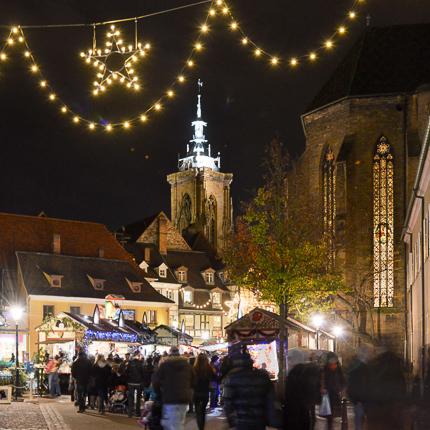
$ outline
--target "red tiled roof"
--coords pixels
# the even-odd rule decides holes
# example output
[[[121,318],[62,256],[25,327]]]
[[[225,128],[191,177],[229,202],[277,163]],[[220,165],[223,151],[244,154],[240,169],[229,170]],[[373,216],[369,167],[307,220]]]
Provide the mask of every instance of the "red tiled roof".
[[[16,270],[17,261],[15,251],[53,253],[53,240],[54,234],[59,235],[60,243],[60,254],[68,256],[91,257],[100,257],[99,250],[103,250],[103,258],[128,261],[137,267],[133,257],[126,252],[103,224],[86,222],[65,220],[0,213],[0,266],[10,270]]]

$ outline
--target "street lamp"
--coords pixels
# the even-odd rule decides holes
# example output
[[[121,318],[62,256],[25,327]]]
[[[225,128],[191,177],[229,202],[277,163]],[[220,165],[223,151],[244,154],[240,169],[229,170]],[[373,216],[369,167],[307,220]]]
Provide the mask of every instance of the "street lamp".
[[[22,313],[22,308],[18,307],[15,307],[11,309],[12,318],[14,319],[16,328],[16,367],[16,372],[15,387],[16,385],[15,392],[15,399],[16,401],[18,397],[22,397],[22,394],[20,386],[21,384],[20,380],[19,367],[19,347],[18,328],[19,320],[21,319]]]
[[[316,326],[317,334],[317,350],[319,350],[319,330],[321,326],[323,323],[323,319],[322,315],[318,314],[316,314],[315,316],[314,314],[313,321],[315,328]]]
[[[343,333],[343,328],[340,326],[337,326],[333,327],[333,333],[335,336],[335,351],[334,351],[337,355],[338,349],[338,339]]]

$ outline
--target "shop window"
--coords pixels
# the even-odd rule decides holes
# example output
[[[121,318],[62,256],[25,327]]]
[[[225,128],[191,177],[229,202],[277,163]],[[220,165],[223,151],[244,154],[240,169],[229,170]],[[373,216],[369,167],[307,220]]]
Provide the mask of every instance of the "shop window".
[[[77,314],[79,315],[80,313],[80,307],[76,306],[70,306],[70,313]]]
[[[53,316],[54,314],[54,306],[52,305],[43,305],[43,319],[44,319],[49,316]]]
[[[192,315],[185,315],[184,318],[185,322],[185,326],[188,327],[194,327],[194,316]]]
[[[221,328],[221,316],[214,316],[214,325],[213,323],[214,328]]]

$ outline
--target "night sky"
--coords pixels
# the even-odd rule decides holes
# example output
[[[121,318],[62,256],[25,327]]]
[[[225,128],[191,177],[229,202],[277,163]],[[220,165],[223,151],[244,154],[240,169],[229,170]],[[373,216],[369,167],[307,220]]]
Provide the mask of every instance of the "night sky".
[[[219,16],[210,21],[210,32],[204,39],[204,50],[195,57],[196,66],[186,73],[187,80],[159,112],[150,115],[145,125],[133,125],[130,130],[91,131],[60,113],[60,105],[50,101],[18,49],[9,50],[7,62],[0,62],[0,98],[2,119],[0,125],[0,212],[37,216],[42,210],[50,217],[103,223],[111,230],[162,211],[170,217],[170,188],[165,175],[177,171],[178,152],[183,157],[193,133],[191,123],[196,117],[197,80],[202,79],[202,117],[208,124],[205,133],[214,154],[221,152],[221,171],[233,173],[232,194],[237,216],[240,201],[249,198],[249,191],[260,184],[262,172],[260,166],[265,146],[278,135],[293,154],[300,154],[305,144],[300,117],[347,51],[366,27],[366,15],[371,15],[371,26],[376,26],[430,22],[430,0],[366,0],[356,9],[360,17],[348,25],[348,34],[338,41],[334,49],[311,64],[307,60],[293,70],[284,64],[272,68],[267,59],[255,59],[251,49],[243,46],[238,35],[228,28],[228,21]],[[93,31],[91,26],[24,28],[26,39],[38,65],[60,99],[83,116],[96,120],[115,122],[139,115],[163,94],[178,75],[189,54],[209,8],[209,3],[138,20],[138,40],[152,45],[150,51],[137,68],[143,88],[137,93],[116,87],[96,99],[90,93],[94,79],[93,70],[78,55],[92,47]],[[266,50],[284,59],[306,54],[323,44],[343,21],[353,2],[344,0],[229,0],[233,15],[246,34]],[[30,1],[14,0],[2,3],[0,18],[2,46],[9,33],[8,25],[41,26],[64,24],[88,24],[141,16],[193,3],[185,0],[38,0]],[[134,21],[116,24],[126,42],[134,42]],[[104,43],[108,27],[97,27],[97,43]]]

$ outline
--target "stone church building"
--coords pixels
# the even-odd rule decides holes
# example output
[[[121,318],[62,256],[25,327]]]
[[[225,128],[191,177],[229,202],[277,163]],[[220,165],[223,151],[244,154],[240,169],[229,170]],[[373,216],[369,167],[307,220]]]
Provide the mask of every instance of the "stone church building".
[[[302,116],[302,122],[306,140],[306,149],[301,158],[301,166],[307,174],[309,192],[319,200],[324,222],[324,232],[334,239],[347,285],[353,291],[342,295],[337,302],[337,318],[350,328],[351,333],[360,333],[355,339],[356,346],[362,341],[385,338],[406,358],[407,350],[406,262],[405,245],[401,240],[402,230],[415,176],[421,146],[427,126],[430,102],[430,24],[374,28],[369,27],[350,50]]]
[[[224,234],[232,227],[232,204],[230,194],[230,187],[233,177],[232,173],[221,173],[220,168],[220,154],[216,158],[211,155],[211,146],[205,138],[204,127],[208,124],[202,120],[201,97],[199,92],[197,108],[197,119],[191,123],[195,130],[193,137],[187,145],[187,155],[179,160],[179,171],[168,175],[167,179],[171,187],[171,220],[180,233],[185,235],[187,230],[203,233],[215,249],[222,247]],[[201,84],[199,80],[199,89]]]

